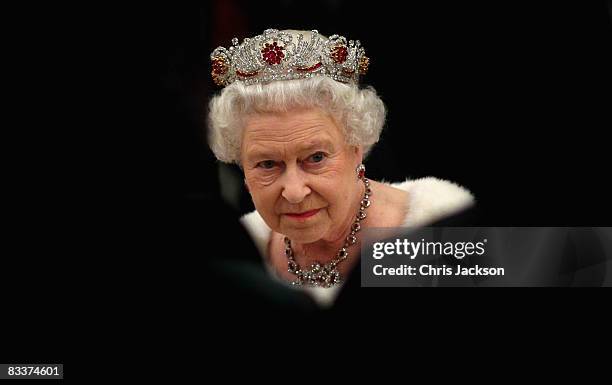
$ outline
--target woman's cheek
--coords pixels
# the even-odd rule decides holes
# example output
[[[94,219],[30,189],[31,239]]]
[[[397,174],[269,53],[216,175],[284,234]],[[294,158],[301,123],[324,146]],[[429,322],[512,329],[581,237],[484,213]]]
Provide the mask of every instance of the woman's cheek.
[[[331,179],[336,178],[342,173],[343,167],[344,169],[342,160],[338,157],[333,157],[335,158],[330,158],[326,159],[324,164],[318,165],[314,165],[310,167],[310,171],[314,174],[320,175],[326,178],[330,178]]]
[[[273,206],[277,199],[278,192],[276,192],[274,182],[277,179],[271,175],[261,175],[252,175],[249,181],[250,189],[250,193],[255,204],[263,209],[267,205],[271,205]]]
[[[339,163],[330,162],[324,166],[326,167],[321,167],[316,174],[322,178],[331,182],[334,181],[338,182],[338,178],[342,176],[342,172],[343,168]]]
[[[346,156],[342,153],[338,153],[329,157],[326,163],[324,168],[323,166],[324,173],[329,175],[334,178],[342,177],[346,170],[351,168],[348,160]]]
[[[271,226],[278,221],[277,215],[275,209],[275,205],[278,199],[278,196],[276,192],[270,189],[264,188],[256,188],[251,193],[252,200],[254,205],[257,210],[262,216],[266,222]]]

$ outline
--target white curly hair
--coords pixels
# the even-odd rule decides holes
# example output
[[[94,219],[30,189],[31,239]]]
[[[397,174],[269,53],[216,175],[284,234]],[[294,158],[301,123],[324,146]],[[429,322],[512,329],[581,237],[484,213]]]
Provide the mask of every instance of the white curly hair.
[[[385,120],[386,108],[383,102],[372,87],[360,89],[357,85],[340,83],[326,76],[316,76],[304,79],[275,81],[267,84],[255,84],[246,86],[238,80],[225,88],[210,100],[208,119],[208,143],[216,157],[223,162],[240,164],[242,132],[246,118],[251,114],[264,113],[285,112],[300,108],[318,108],[327,113],[342,127],[348,145],[362,145],[364,158],[379,139]]]

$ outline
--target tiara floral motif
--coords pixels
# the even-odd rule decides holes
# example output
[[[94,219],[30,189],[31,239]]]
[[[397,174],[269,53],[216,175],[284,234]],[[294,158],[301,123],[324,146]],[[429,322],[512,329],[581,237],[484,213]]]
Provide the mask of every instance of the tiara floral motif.
[[[232,39],[232,45],[227,49],[223,47],[216,48],[210,56],[212,64],[212,79],[218,85],[224,87],[236,81],[241,81],[248,85],[258,83],[266,83],[272,81],[308,78],[314,76],[327,76],[343,83],[358,83],[359,77],[366,74],[369,66],[369,60],[359,40],[347,42],[346,38],[338,35],[334,35],[327,38],[319,34],[317,30],[313,30],[309,40],[301,33],[293,34],[287,31],[268,29],[261,34],[252,38],[245,38],[240,45],[237,38]]]

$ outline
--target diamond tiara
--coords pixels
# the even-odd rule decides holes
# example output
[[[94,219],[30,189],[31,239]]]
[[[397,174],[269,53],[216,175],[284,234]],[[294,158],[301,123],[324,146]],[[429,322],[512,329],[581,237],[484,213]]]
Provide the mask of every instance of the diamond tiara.
[[[261,34],[252,38],[245,38],[240,45],[236,37],[229,48],[218,47],[211,54],[212,70],[211,74],[214,82],[219,86],[224,87],[236,81],[241,81],[246,85],[282,80],[300,79],[316,76],[327,76],[339,82],[359,84],[359,76],[365,75],[370,62],[359,40],[347,42],[346,38],[334,34],[327,39],[316,30],[300,31],[268,29]]]

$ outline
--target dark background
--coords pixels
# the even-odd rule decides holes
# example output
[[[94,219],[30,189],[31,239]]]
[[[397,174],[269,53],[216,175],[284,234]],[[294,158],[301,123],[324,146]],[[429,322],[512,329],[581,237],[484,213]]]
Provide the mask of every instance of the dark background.
[[[157,74],[156,84],[162,97],[159,108],[149,110],[164,142],[157,155],[164,174],[155,174],[158,187],[174,195],[218,192],[217,164],[205,143],[206,103],[217,90],[210,78],[209,53],[219,45],[228,46],[232,37],[245,38],[269,28],[317,29],[326,36],[336,33],[361,40],[372,62],[364,82],[375,87],[388,107],[388,119],[381,140],[365,162],[371,179],[397,181],[430,175],[451,180],[472,189],[478,201],[478,225],[609,225],[611,187],[607,182],[610,79],[611,23],[607,2],[450,1],[357,3],[350,1],[285,1],[253,2],[233,0],[216,1],[193,7],[164,7],[142,11],[144,34]],[[253,209],[248,196],[243,188],[240,199],[234,206],[240,214]],[[237,167],[231,171],[241,180]]]
[[[13,105],[5,112],[16,115],[5,127],[6,224],[0,286],[4,295],[2,348],[14,361],[64,362],[89,359],[87,353],[129,361],[150,352],[162,356],[190,353],[181,343],[201,348],[205,321],[225,322],[223,308],[247,309],[249,301],[257,310],[233,321],[240,323],[233,331],[246,330],[266,309],[310,311],[309,305],[289,297],[269,302],[251,287],[226,268],[203,270],[202,256],[252,263],[253,276],[266,280],[254,250],[235,220],[252,207],[244,188],[233,202],[223,203],[217,165],[205,142],[206,103],[216,90],[210,78],[209,53],[216,47],[273,28],[317,29],[325,35],[338,34],[361,40],[372,63],[364,83],[375,86],[390,110],[383,137],[366,162],[370,178],[396,181],[430,175],[451,180],[470,188],[479,200],[475,225],[609,226],[611,189],[608,179],[611,27],[609,1],[512,1],[428,2],[278,1],[252,2],[232,0],[183,5],[31,6],[17,13],[6,11],[7,54],[3,64],[14,65],[3,73]],[[345,299],[371,315],[382,309],[413,309],[445,303],[444,311],[464,315],[477,308],[447,292],[435,299],[397,292],[359,291],[357,282],[353,297]],[[524,302],[496,292],[491,314],[520,322]],[[576,294],[569,308],[566,296],[557,302],[559,318],[605,308],[605,301],[591,306]],[[550,292],[539,292],[534,301],[550,304]]]

